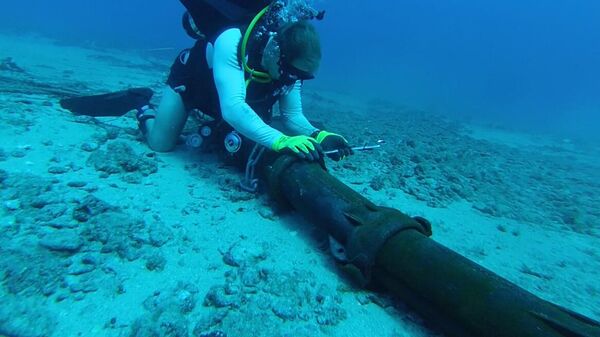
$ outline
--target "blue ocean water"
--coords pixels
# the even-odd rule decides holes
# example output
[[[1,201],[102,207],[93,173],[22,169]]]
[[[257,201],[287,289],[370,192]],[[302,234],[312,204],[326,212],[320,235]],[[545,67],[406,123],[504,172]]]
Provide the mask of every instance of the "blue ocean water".
[[[359,0],[337,1],[317,0],[315,6],[327,10],[326,20],[319,24],[325,54],[320,76],[312,85],[348,92],[359,91],[367,95],[441,113],[499,122],[509,127],[535,131],[551,131],[573,136],[596,137],[600,134],[600,19],[600,3],[592,0],[564,1],[487,1],[463,0],[441,2],[432,0],[380,1],[367,4]],[[0,16],[0,30],[31,31],[74,42],[84,42],[117,47],[145,49],[164,48],[182,48],[192,43],[181,31],[180,18],[183,7],[176,1],[149,2],[143,0],[90,2],[69,0],[47,1],[36,0],[25,2],[10,1],[4,3]]]
[[[600,130],[600,75],[600,3],[593,1],[483,1],[465,0],[449,1],[419,0],[375,2],[368,6],[361,1],[350,0],[332,5],[330,19],[324,23],[323,33],[327,41],[336,41],[335,45],[326,43],[328,62],[325,68],[333,72],[326,78],[333,85],[340,74],[346,74],[343,83],[350,83],[363,89],[373,88],[376,92],[423,108],[453,115],[461,114],[492,119],[534,130],[547,129],[597,135]]]
[[[469,264],[459,273],[444,266],[448,255],[459,265],[465,261],[434,245],[440,244],[541,298],[597,320],[600,316],[600,207],[600,146],[600,63],[600,4],[592,1],[504,2],[411,0],[382,2],[314,0],[316,7],[327,11],[325,20],[316,23],[323,41],[324,59],[316,80],[307,82],[303,103],[305,114],[346,137],[354,145],[383,143],[380,149],[358,153],[339,163],[326,159],[327,173],[350,189],[316,185],[314,181],[330,184],[333,180],[308,179],[282,167],[296,178],[275,185],[287,185],[278,196],[293,205],[280,208],[265,193],[256,195],[240,190],[241,173],[222,163],[216,154],[182,142],[170,153],[153,152],[138,129],[134,113],[104,117],[75,116],[58,102],[65,97],[142,85],[161,91],[171,60],[194,42],[181,30],[182,5],[177,1],[36,1],[5,3],[0,12],[0,313],[0,337],[35,336],[193,336],[197,337],[272,336],[383,336],[440,337],[418,310],[429,296],[439,295],[439,305],[463,305],[465,296],[455,290],[473,280],[460,274],[490,275]],[[330,253],[345,260],[344,242],[316,234],[315,223],[348,223],[340,235],[375,212],[371,204],[361,209],[363,199],[432,221],[433,238],[421,238],[428,228],[421,218],[419,241],[435,248],[403,251],[412,258],[388,259],[406,263],[408,272],[397,270],[402,285],[414,282],[405,303],[386,293],[362,289],[338,270]],[[497,310],[511,310],[513,301],[531,298],[510,286],[506,298],[509,304]],[[190,118],[182,136],[197,136],[199,118]],[[27,36],[31,33],[51,37],[51,41]],[[325,200],[314,208],[298,204]],[[302,213],[322,220],[300,220]],[[428,253],[445,252],[431,260]]]

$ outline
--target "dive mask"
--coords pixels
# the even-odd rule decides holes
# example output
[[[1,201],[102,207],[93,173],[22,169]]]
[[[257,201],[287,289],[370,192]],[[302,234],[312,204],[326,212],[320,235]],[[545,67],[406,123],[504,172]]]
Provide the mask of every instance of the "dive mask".
[[[313,79],[316,77],[313,74],[299,69],[287,62],[284,56],[282,55],[279,62],[279,81],[285,85],[290,85],[294,83],[299,80],[301,81]]]

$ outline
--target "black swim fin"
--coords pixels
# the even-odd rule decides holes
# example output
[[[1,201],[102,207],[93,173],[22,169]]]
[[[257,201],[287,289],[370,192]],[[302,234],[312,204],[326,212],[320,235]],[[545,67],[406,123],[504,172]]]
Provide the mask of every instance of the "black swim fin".
[[[116,117],[121,116],[132,110],[148,105],[153,94],[152,88],[132,88],[126,90],[110,93],[97,95],[77,97],[67,98],[60,100],[60,104],[62,108],[69,110],[76,115],[84,115],[96,117]]]

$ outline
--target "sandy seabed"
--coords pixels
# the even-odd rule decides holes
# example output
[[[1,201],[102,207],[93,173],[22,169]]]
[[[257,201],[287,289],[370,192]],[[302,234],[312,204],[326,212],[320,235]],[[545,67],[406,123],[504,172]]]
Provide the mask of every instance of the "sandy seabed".
[[[289,211],[277,209],[267,195],[252,195],[238,189],[241,173],[220,163],[216,155],[180,146],[173,153],[153,153],[142,141],[132,113],[119,118],[78,117],[59,107],[60,97],[101,93],[141,86],[152,87],[159,95],[170,64],[133,53],[61,45],[39,37],[0,35],[0,197],[0,336],[407,336],[437,336],[418,315],[387,294],[364,291],[353,285],[336,267],[316,229]],[[383,139],[388,143],[381,150],[359,154],[339,163],[328,162],[332,174],[378,204],[428,218],[433,223],[433,239],[545,299],[599,320],[600,316],[600,178],[600,146],[579,141],[526,134],[449,119],[382,101],[309,88],[304,93],[305,113],[357,144]]]

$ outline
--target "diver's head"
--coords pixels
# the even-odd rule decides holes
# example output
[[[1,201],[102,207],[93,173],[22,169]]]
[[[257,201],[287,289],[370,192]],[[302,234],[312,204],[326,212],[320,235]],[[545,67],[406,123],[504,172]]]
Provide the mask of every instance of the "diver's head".
[[[278,30],[275,35],[271,38],[264,51],[262,63],[273,79],[285,82],[291,84],[298,80],[306,80],[314,78],[315,74],[319,67],[321,59],[321,50],[319,37],[314,26],[307,21],[299,21],[286,25]]]

